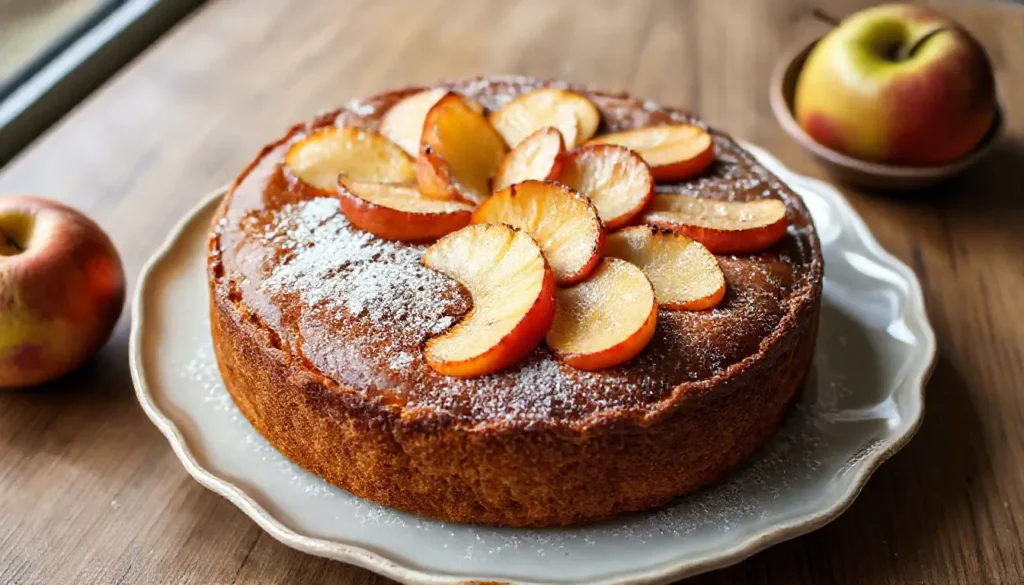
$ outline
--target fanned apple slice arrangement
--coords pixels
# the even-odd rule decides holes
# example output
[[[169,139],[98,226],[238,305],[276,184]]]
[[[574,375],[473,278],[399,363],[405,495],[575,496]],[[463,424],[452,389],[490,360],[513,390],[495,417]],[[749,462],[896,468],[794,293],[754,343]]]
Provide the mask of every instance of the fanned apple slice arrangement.
[[[384,114],[378,131],[332,126],[311,132],[291,145],[283,165],[292,176],[319,192],[334,193],[352,225],[387,240],[434,243],[423,253],[422,264],[459,281],[470,293],[473,308],[451,329],[427,341],[423,351],[427,364],[441,374],[458,377],[478,377],[515,365],[543,341],[562,362],[582,370],[599,370],[622,364],[641,353],[653,337],[661,310],[708,310],[719,304],[726,295],[726,281],[714,254],[752,253],[769,248],[786,234],[786,206],[781,200],[725,201],[690,195],[655,194],[655,182],[682,182],[700,175],[715,162],[714,141],[709,133],[696,125],[672,124],[599,135],[600,111],[586,96],[570,90],[546,88],[523,94],[490,113],[475,101],[445,89],[423,90],[400,100]]]

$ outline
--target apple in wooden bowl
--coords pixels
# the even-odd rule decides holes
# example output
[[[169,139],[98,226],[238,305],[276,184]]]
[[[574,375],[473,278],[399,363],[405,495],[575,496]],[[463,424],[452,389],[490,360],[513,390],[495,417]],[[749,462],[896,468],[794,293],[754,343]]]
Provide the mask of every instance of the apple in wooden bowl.
[[[892,3],[872,8],[848,16],[826,35],[779,63],[772,81],[772,108],[782,127],[840,179],[865,186],[896,189],[921,187],[953,175],[977,161],[993,142],[1002,124],[991,65],[981,45],[956,23],[926,7]]]

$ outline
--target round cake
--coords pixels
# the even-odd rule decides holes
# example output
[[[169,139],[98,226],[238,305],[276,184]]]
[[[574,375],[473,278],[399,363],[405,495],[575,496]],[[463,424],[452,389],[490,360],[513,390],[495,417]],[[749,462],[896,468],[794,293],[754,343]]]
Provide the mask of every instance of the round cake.
[[[474,378],[445,375],[426,362],[424,345],[454,327],[474,306],[467,287],[422,263],[430,242],[411,243],[386,240],[351,224],[337,195],[298,180],[284,162],[292,144],[316,130],[333,126],[359,128],[375,134],[389,108],[426,88],[408,88],[357,101],[292,128],[284,137],[266,146],[234,182],[217,211],[209,236],[208,271],[213,345],[226,388],[249,421],[275,448],[305,469],[354,494],[391,507],[449,521],[518,526],[570,525],[654,507],[718,479],[752,455],[774,432],[798,396],[811,365],[818,321],[823,267],[818,238],[802,200],[728,136],[688,114],[624,94],[571,88],[563,83],[500,77],[445,82],[438,86],[481,104],[485,115],[538,88],[567,88],[591,101],[601,115],[597,134],[685,123],[705,130],[713,139],[714,162],[697,175],[681,181],[657,183],[657,194],[695,195],[725,201],[781,200],[785,205],[786,232],[770,246],[754,252],[714,254],[727,285],[719,304],[706,310],[659,310],[651,341],[635,357],[612,367],[590,371],[573,367],[542,342],[506,368]]]

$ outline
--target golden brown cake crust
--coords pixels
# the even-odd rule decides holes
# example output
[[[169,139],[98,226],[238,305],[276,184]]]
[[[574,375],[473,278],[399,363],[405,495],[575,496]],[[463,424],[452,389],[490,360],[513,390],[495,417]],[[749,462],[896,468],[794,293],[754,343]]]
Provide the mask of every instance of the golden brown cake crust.
[[[791,227],[786,239],[761,255],[718,257],[730,288],[721,306],[707,312],[662,311],[654,340],[638,358],[611,370],[586,374],[558,363],[543,346],[509,370],[474,380],[448,379],[428,369],[419,351],[423,341],[455,322],[469,307],[468,295],[453,281],[419,266],[420,246],[384,242],[348,226],[334,199],[301,186],[280,164],[286,146],[312,128],[334,123],[374,128],[385,110],[418,87],[359,101],[293,129],[282,140],[267,146],[238,179],[218,209],[208,246],[212,336],[224,383],[242,412],[270,443],[306,469],[355,494],[397,508],[447,520],[525,526],[573,524],[655,506],[716,479],[749,456],[770,437],[796,397],[811,365],[819,311],[822,265],[818,240],[803,202],[724,134],[713,131],[719,161],[704,177],[658,189],[727,198],[779,197],[786,201]],[[704,125],[689,115],[624,95],[585,92],[603,112],[602,132],[680,120]],[[552,82],[508,78],[463,80],[445,84],[493,108],[524,91]]]

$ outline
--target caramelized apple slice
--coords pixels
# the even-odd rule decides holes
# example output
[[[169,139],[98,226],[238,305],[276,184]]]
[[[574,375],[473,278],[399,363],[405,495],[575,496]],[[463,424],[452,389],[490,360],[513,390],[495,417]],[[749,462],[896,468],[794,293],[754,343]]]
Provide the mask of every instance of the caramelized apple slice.
[[[600,122],[600,114],[596,107],[590,100],[578,93],[564,89],[543,88],[519,96],[492,113],[489,118],[492,124],[504,138],[509,145],[516,146],[528,136],[540,128],[550,126],[557,128],[562,134],[567,148],[572,148],[593,136]]]
[[[593,370],[608,368],[629,361],[646,347],[655,333],[658,310],[652,285],[639,268],[625,261],[613,258],[604,258],[588,280],[571,287],[558,290],[555,317],[546,338],[547,344],[561,360],[578,369]]]
[[[708,133],[699,127],[687,124],[655,126],[602,135],[592,140],[590,143],[617,144],[638,152],[649,166],[652,174],[656,180],[669,182],[684,180],[698,175],[708,168],[714,161],[715,156],[712,138]]]
[[[338,179],[338,194],[343,212],[353,225],[385,239],[405,241],[419,241],[435,239],[468,225],[472,215],[472,206],[460,201],[448,201],[424,198],[414,184],[393,184],[357,182],[343,176]]]
[[[390,182],[401,183],[413,181],[416,177],[413,161],[401,148],[381,135],[358,128],[330,126],[317,130],[292,144],[285,157],[285,163],[292,173],[303,182],[323,192],[334,193],[339,175],[343,174],[354,180],[368,182]]]
[[[553,276],[537,244],[525,233],[505,225],[485,224],[469,226],[446,236],[427,249],[422,259],[424,265],[452,277],[466,287],[472,297],[473,307],[463,319],[448,331],[427,341],[424,350],[425,358],[430,367],[441,374],[460,377],[475,377],[498,371],[520,360],[538,345],[550,327],[555,311],[555,286]]]
[[[593,269],[599,260],[604,233],[596,210],[587,198],[568,187],[559,183],[539,181],[526,181],[511,185],[495,194],[475,210],[472,223],[504,223],[523,230],[537,241],[559,284],[568,284],[584,279]]]
[[[565,148],[562,134],[553,127],[546,127],[538,130],[522,141],[504,157],[492,181],[492,191],[498,191],[512,184],[528,180],[548,180],[556,178],[562,166],[562,159],[565,152]]]
[[[429,109],[425,119],[419,157],[416,166],[417,179],[422,193],[428,197],[440,199],[457,199],[477,204],[485,200],[490,193],[490,179],[494,174],[508,149],[501,137],[482,115],[476,111],[458,94],[448,93]]]
[[[587,196],[595,206],[607,230],[614,230],[630,222],[653,197],[655,184],[647,164],[635,153],[621,146],[605,144],[596,144],[579,147],[568,153],[557,180]]]
[[[428,111],[443,97],[449,92],[443,88],[435,88],[421,91],[402,99],[387,110],[381,120],[380,133],[398,145],[410,155],[414,157],[418,156],[425,119]],[[483,113],[483,107],[477,102],[463,96],[463,100],[466,104],[479,113]]]
[[[625,260],[641,268],[652,283],[659,306],[668,309],[702,310],[716,306],[723,299],[726,289],[725,278],[714,256],[700,243],[684,235],[666,231],[650,226],[633,226],[608,235],[605,242],[604,255]]]
[[[741,253],[754,252],[770,247],[784,236],[787,230],[786,205],[779,199],[760,199],[752,201],[722,201],[690,195],[667,195],[657,194],[642,217],[645,223],[684,234],[698,241],[714,253]]]

